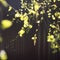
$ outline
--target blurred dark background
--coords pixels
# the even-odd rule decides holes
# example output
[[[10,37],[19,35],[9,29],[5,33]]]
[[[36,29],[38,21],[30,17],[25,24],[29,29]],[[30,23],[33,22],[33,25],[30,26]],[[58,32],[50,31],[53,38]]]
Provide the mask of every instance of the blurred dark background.
[[[46,21],[42,21],[44,22],[39,25],[41,26],[39,26],[35,23],[33,27],[29,32],[29,33],[24,35],[23,38],[20,38],[18,34],[19,29],[20,30],[23,23],[22,22],[18,22],[19,20],[20,19],[15,20],[12,27],[8,29],[4,30],[0,29],[0,34],[2,35],[3,39],[3,41],[0,45],[0,49],[4,49],[6,52],[8,56],[8,60],[46,60],[44,59],[49,60],[60,60],[60,53],[58,52],[54,54],[52,54],[52,49],[50,47],[49,43],[47,43],[47,41],[45,40],[47,40],[46,36],[47,36],[48,29],[48,25],[49,25],[47,20],[49,19],[45,16]],[[8,12],[8,8],[5,8],[0,2],[0,23],[2,19],[10,19],[11,20],[14,16],[15,11],[14,13],[14,11],[10,12]],[[7,0],[8,3],[16,9],[18,10],[20,7],[20,0]],[[36,46],[34,48],[33,41],[31,39],[32,36],[34,35],[36,27],[37,29],[38,27],[39,31],[37,34],[38,34],[38,38]],[[7,14],[11,15],[7,17]]]

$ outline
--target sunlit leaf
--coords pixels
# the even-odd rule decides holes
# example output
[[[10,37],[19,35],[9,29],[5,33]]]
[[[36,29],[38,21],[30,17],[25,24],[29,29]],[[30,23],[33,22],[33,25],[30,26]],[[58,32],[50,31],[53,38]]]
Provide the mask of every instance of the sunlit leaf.
[[[0,51],[0,56],[1,60],[7,60],[8,57],[7,56],[6,52],[3,50]]]
[[[11,27],[12,25],[12,21],[8,20],[2,20],[1,23],[3,29],[6,29]]]

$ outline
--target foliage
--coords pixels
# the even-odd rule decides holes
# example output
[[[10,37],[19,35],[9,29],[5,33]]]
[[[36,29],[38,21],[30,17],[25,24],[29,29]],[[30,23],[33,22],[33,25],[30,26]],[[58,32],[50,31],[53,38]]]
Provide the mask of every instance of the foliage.
[[[39,0],[30,0],[30,2],[22,0],[21,1],[21,8],[18,10],[15,9],[4,0],[0,0],[0,1],[5,7],[9,7],[8,10],[10,13],[12,9],[13,10],[17,13],[15,13],[15,18],[13,19],[15,19],[19,18],[21,22],[22,21],[23,22],[23,26],[22,26],[20,31],[18,33],[20,37],[24,37],[22,36],[26,33],[27,29],[29,30],[33,28],[33,25],[31,21],[33,21],[34,20],[36,24],[37,22],[38,26],[42,21],[43,23],[43,20],[47,21],[44,19],[44,15],[46,15],[48,19],[49,27],[48,25],[49,28],[47,29],[49,29],[47,38],[47,42],[50,43],[51,46],[50,47],[55,51],[56,51],[60,50],[60,44],[58,43],[60,39],[60,24],[59,26],[60,22],[60,10],[59,12],[60,9],[57,3],[60,3],[60,0],[44,0],[40,2]],[[2,28],[6,29],[10,27],[12,25],[13,25],[12,21],[14,20],[10,21],[8,20],[5,20],[1,21],[2,26],[1,24]],[[32,40],[34,40],[34,47],[36,44],[37,36],[35,33],[34,36],[33,35]],[[38,33],[38,29],[36,29],[37,31]]]

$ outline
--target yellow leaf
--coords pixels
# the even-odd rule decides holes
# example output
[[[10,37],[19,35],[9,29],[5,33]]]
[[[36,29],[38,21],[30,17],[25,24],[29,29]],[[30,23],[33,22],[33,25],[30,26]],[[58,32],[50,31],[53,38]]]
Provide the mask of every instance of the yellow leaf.
[[[29,25],[30,30],[33,26],[31,25]]]
[[[15,18],[20,17],[20,13],[18,11],[15,15]]]
[[[11,27],[12,26],[12,22],[9,20],[2,20],[1,23],[3,29],[6,29]]]
[[[6,0],[0,0],[0,1],[6,8],[8,6],[8,2],[7,4]]]
[[[49,27],[56,28],[56,26],[52,24],[49,25],[51,26]]]
[[[18,33],[20,36],[21,38],[25,32],[24,29],[21,29]]]
[[[5,51],[3,50],[0,51],[0,56],[1,60],[7,60],[7,55]]]
[[[12,9],[12,7],[10,5],[8,11],[11,11]]]

